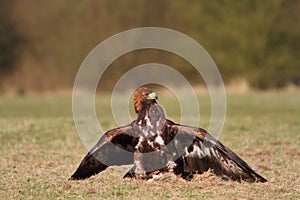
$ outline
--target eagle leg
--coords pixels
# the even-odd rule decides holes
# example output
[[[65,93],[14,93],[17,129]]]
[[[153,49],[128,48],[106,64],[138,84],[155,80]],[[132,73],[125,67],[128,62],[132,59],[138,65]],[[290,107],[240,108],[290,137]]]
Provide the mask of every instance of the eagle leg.
[[[147,177],[143,164],[143,154],[138,150],[137,149],[134,153],[134,172],[133,174],[136,179],[146,179]]]
[[[177,165],[173,160],[173,156],[171,152],[167,152],[166,157],[167,162],[166,167],[168,172],[174,172],[174,170],[177,166]]]

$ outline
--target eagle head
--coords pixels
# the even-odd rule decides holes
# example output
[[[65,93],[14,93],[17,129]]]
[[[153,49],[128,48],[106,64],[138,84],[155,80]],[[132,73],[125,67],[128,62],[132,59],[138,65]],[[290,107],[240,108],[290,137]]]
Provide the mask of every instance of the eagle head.
[[[137,113],[148,105],[155,103],[159,96],[150,89],[145,87],[141,87],[137,89],[136,89],[133,95],[134,97],[134,104],[135,112]]]

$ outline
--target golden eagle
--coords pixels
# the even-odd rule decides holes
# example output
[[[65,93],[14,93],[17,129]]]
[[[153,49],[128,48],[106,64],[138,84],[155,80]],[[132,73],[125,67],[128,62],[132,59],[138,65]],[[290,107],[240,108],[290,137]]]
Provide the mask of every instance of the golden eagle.
[[[173,173],[187,179],[191,177],[193,173],[201,173],[210,170],[216,175],[238,181],[242,180],[252,182],[266,182],[267,180],[257,173],[243,160],[231,150],[216,139],[203,129],[194,127],[177,124],[170,120],[166,119],[162,108],[157,103],[158,96],[149,88],[141,87],[134,92],[134,107],[138,118],[128,125],[110,130],[103,135],[98,142],[88,153],[84,158],[77,169],[69,180],[84,179],[96,174],[104,170],[109,166],[116,165],[123,165],[134,164],[124,177],[131,177],[141,179],[148,179],[152,178],[154,174],[165,173]]]

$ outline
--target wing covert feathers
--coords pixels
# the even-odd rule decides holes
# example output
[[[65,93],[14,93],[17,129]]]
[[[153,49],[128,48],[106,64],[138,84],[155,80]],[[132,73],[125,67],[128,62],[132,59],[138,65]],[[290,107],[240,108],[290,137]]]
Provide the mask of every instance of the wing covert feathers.
[[[124,165],[133,163],[133,150],[137,139],[133,136],[132,131],[132,125],[128,125],[119,128],[113,129],[107,132],[102,136],[98,142],[87,154],[82,161],[77,169],[71,177],[70,180],[83,179],[87,178],[100,172],[104,170],[109,166],[114,165]]]

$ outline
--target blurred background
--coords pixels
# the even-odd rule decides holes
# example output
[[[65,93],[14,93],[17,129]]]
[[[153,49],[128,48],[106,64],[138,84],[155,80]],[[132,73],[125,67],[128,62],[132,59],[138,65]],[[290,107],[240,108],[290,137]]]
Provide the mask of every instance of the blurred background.
[[[238,1],[234,0],[220,1],[203,1],[193,0],[187,1],[147,0],[133,0],[129,1],[119,0],[111,1],[107,0],[95,1],[66,0],[62,1],[30,0],[25,1],[19,0],[1,0],[0,15],[0,94],[7,94],[11,93],[22,95],[32,92],[50,92],[68,91],[72,89],[76,74],[82,61],[94,47],[107,38],[122,31],[143,26],[155,26],[173,29],[188,35],[199,42],[208,52],[216,63],[227,85],[238,85],[242,83],[249,87],[263,90],[293,86],[300,86],[300,0],[276,0],[268,1],[252,0]],[[173,54],[158,50],[143,50],[129,53],[116,60],[105,73],[101,81],[101,89],[110,90],[123,73],[137,65],[150,62],[156,62],[170,65],[186,76],[194,84],[202,84],[195,70],[184,60]]]

